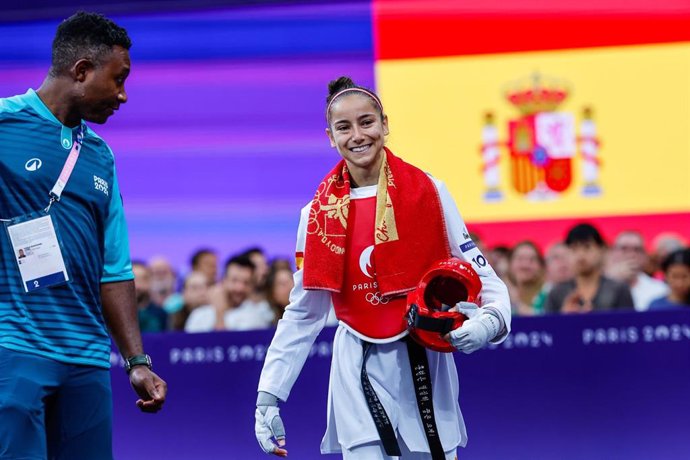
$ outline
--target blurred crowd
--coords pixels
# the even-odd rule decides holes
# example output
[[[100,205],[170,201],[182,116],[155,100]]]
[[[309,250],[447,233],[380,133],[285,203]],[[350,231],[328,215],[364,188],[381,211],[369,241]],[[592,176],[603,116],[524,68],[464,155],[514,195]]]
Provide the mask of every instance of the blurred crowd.
[[[478,234],[472,237],[509,289],[513,314],[519,316],[615,310],[631,310],[642,311],[690,307],[690,250],[683,236],[669,233],[659,235],[652,241],[645,241],[639,232],[632,230],[620,232],[609,245],[602,237],[598,229],[586,222],[572,227],[562,242],[555,243],[542,252],[538,245],[530,241],[523,241],[513,246],[484,247]],[[186,275],[180,278],[166,258],[156,257],[147,262],[133,261],[140,324],[143,332],[183,331],[190,332],[205,332],[221,330],[249,330],[273,327],[282,316],[293,287],[293,268],[290,260],[279,258],[272,259],[258,246],[230,256],[219,271],[219,256],[213,249],[201,249],[192,254]],[[327,324],[337,324],[336,317],[332,313]]]
[[[289,295],[294,285],[292,262],[281,258],[270,260],[261,248],[256,247],[228,257],[219,273],[219,256],[214,250],[206,248],[198,250],[191,256],[187,274],[180,278],[169,262],[163,257],[152,258],[149,262],[132,261],[140,325],[143,332],[183,331],[190,332],[206,332],[218,330],[248,330],[274,327],[289,302]]]

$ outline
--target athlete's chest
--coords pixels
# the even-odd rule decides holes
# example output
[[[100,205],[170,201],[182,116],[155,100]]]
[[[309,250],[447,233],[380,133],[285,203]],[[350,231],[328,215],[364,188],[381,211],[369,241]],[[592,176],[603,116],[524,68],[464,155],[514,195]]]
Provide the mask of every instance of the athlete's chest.
[[[348,224],[351,228],[348,232],[346,255],[346,282],[352,282],[352,290],[357,290],[357,286],[365,286],[372,289],[375,282],[375,250],[374,239],[376,204],[376,196],[351,200],[349,209]]]

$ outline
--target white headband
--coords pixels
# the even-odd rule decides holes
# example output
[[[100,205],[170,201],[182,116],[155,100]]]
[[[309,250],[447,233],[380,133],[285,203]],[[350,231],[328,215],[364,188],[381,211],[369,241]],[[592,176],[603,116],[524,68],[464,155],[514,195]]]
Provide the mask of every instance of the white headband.
[[[365,94],[371,97],[376,103],[381,112],[383,113],[382,105],[378,97],[373,93],[363,88],[355,87],[347,88],[342,90],[334,95],[329,103],[327,107],[326,114],[327,119],[330,111],[331,107],[336,99],[343,94],[349,91],[357,91]]]

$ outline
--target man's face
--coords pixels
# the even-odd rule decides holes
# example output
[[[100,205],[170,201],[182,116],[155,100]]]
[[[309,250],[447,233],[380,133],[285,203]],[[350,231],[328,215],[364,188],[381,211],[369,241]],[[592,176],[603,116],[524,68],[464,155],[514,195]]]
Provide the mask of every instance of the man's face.
[[[564,282],[572,278],[573,274],[572,259],[571,251],[565,244],[557,244],[550,249],[546,256],[547,278],[549,282],[556,283]]]
[[[618,236],[613,247],[611,256],[614,261],[623,261],[628,262],[636,273],[640,272],[646,262],[647,255],[646,254],[643,240],[638,234],[632,233],[625,233]]]
[[[604,253],[604,248],[599,246],[592,240],[584,242],[578,242],[571,245],[570,248],[572,251],[574,267],[575,273],[579,275],[589,275],[596,271],[600,271],[602,269]]]
[[[267,261],[265,255],[259,252],[254,252],[249,255],[250,260],[255,266],[254,275],[254,279],[255,285],[261,287],[265,285],[266,279],[268,275],[269,270],[269,266]]]
[[[168,261],[163,258],[154,258],[149,263],[151,286],[151,290],[154,294],[154,301],[159,303],[164,301],[164,298],[171,294],[175,291],[176,283],[176,278],[174,270]]]
[[[228,267],[223,282],[223,286],[232,307],[237,307],[248,298],[253,288],[253,272],[251,268],[232,263]]]
[[[119,107],[123,103],[127,102],[127,97],[124,86],[125,81],[130,71],[130,60],[129,53],[126,49],[116,45],[111,52],[103,57],[101,64],[90,68],[86,73],[85,79],[82,84],[83,97],[79,98],[79,110],[83,119],[94,123],[103,124]]]

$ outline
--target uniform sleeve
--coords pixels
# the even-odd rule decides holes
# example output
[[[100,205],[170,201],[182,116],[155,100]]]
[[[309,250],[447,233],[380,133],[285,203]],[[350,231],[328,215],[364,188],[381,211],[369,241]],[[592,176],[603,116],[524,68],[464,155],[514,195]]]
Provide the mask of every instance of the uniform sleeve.
[[[477,246],[470,238],[464,222],[454,201],[443,182],[434,179],[441,202],[452,255],[471,264],[479,276],[482,282],[481,301],[483,308],[490,307],[502,317],[505,326],[499,335],[494,338],[490,343],[501,343],[509,334],[511,326],[511,311],[509,294],[506,285],[497,275]]]
[[[104,234],[104,263],[101,283],[106,283],[131,280],[134,279],[131,263],[129,248],[129,242],[122,201],[119,188],[115,167],[113,164],[113,174],[112,187],[110,193],[110,202],[106,218]]]
[[[290,294],[290,301],[282,318],[278,323],[276,332],[267,353],[257,391],[263,391],[274,395],[282,401],[286,401],[293,386],[308,356],[315,339],[326,324],[331,306],[331,292],[320,290],[304,290],[303,285],[303,269],[299,268],[294,275],[294,287]],[[309,205],[302,210],[297,239],[297,253],[304,251],[309,210]]]

